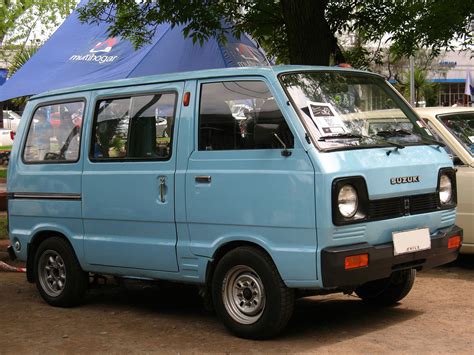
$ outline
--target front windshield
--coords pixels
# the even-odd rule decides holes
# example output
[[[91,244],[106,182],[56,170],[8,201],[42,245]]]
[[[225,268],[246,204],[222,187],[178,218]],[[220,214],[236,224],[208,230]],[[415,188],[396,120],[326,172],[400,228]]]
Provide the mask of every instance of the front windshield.
[[[474,155],[474,112],[469,112],[465,113],[448,114],[439,116],[438,118],[451,133],[465,146],[467,151],[472,155]]]
[[[425,138],[431,138],[423,122],[414,115],[392,89],[380,78],[374,75],[359,73],[336,71],[328,72],[313,72],[289,73],[281,76],[281,81],[299,111],[307,129],[322,149],[360,148],[365,147],[398,145],[398,146],[423,143]]]

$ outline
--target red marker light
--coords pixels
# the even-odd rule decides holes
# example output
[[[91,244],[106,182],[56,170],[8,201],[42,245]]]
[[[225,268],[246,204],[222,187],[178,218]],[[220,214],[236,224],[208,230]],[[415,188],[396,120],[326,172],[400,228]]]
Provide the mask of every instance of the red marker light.
[[[459,236],[452,236],[454,237],[450,237],[448,241],[448,249],[460,248],[459,247],[461,246],[461,237]]]
[[[346,270],[351,269],[364,267],[368,266],[369,260],[369,255],[367,254],[361,254],[357,255],[349,256],[345,257],[345,268]]]
[[[191,93],[189,92],[185,92],[183,99],[183,104],[184,106],[188,106],[190,102]]]
[[[10,131],[10,136],[11,140],[15,140],[14,139],[16,133],[12,131]]]

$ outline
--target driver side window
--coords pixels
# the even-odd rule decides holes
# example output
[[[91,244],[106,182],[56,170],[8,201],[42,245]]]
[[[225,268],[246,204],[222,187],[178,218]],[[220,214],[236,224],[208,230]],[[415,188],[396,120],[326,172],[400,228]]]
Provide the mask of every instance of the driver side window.
[[[283,148],[294,148],[294,137],[287,124],[283,115],[278,106],[274,97],[264,82],[260,81],[223,81],[225,82],[206,83],[201,85],[201,96],[199,116],[199,150],[209,151],[226,150],[282,149]]]
[[[68,102],[37,107],[30,123],[26,143],[23,152],[23,159],[25,163],[31,163],[54,162],[60,163],[65,162],[76,162],[79,158],[80,142],[84,104],[84,101]]]

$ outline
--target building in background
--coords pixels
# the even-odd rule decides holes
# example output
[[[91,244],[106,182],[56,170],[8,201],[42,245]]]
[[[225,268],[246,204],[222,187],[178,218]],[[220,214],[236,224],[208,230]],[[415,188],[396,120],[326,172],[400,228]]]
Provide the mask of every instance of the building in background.
[[[472,104],[472,96],[470,97],[464,94],[467,75],[470,71],[472,77],[474,70],[474,51],[468,51],[461,52],[455,51],[448,51],[439,56],[435,62],[435,64],[428,73],[428,80],[439,84],[438,101],[438,106],[451,106],[460,101],[465,105]]]

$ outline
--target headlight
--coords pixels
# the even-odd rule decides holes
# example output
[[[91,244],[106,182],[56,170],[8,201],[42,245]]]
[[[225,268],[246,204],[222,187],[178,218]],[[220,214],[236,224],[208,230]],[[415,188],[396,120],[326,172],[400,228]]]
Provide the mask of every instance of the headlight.
[[[339,191],[338,196],[338,205],[339,211],[342,216],[346,218],[352,218],[356,214],[358,207],[358,198],[357,193],[354,187],[350,185],[343,185]]]
[[[447,176],[447,175],[443,174],[440,176],[439,189],[439,198],[442,205],[447,204],[451,202],[453,191],[451,179]]]

